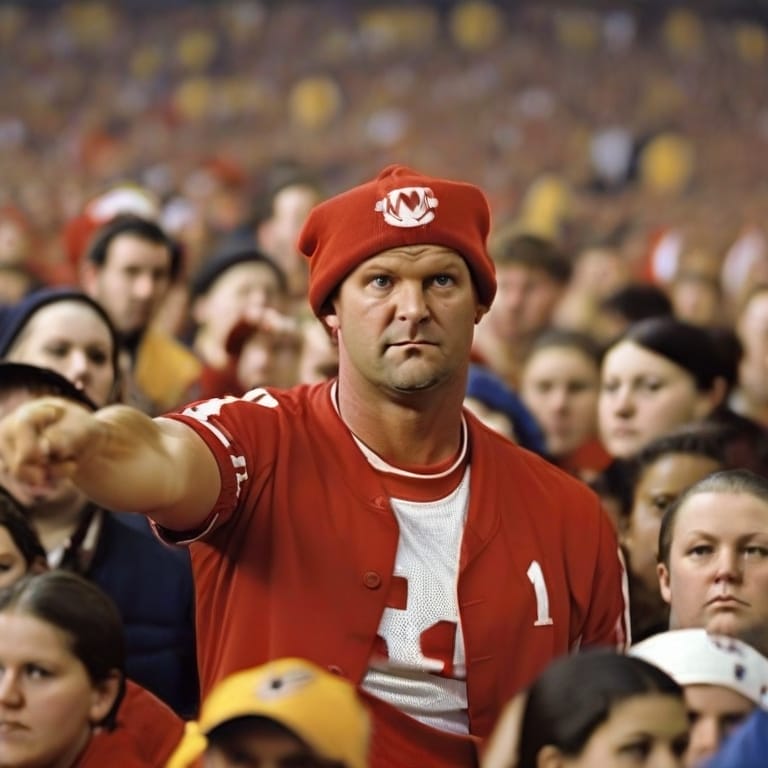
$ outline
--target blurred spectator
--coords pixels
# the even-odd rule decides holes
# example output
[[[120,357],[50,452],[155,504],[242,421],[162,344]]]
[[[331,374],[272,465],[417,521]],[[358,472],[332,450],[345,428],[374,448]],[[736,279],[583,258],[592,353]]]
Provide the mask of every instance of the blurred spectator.
[[[176,243],[153,221],[127,215],[115,218],[98,230],[92,240],[82,267],[83,283],[87,292],[104,307],[118,331],[124,349],[129,357],[134,391],[126,392],[126,400],[151,413],[172,409],[191,398],[190,390],[200,375],[201,365],[194,355],[178,341],[153,325],[155,315],[180,267],[181,254]]]
[[[521,376],[521,397],[545,433],[547,453],[560,467],[585,479],[590,479],[607,467],[612,458],[603,447],[597,435],[597,406],[600,383],[601,350],[591,337],[575,331],[554,329],[544,332],[534,340],[524,363]]]
[[[735,638],[708,634],[705,629],[680,629],[661,633],[631,647],[629,653],[659,667],[683,687],[691,725],[689,742],[685,758],[686,768],[700,768],[706,758],[712,756],[736,727],[745,721],[751,712],[765,704],[768,687],[768,660],[748,645]]]
[[[644,283],[630,283],[605,296],[600,303],[592,329],[595,336],[604,343],[612,343],[634,323],[653,317],[664,317],[673,315],[673,305],[666,292],[656,285]]]
[[[520,726],[518,762],[510,754],[508,764],[523,768],[564,765],[605,766],[621,764],[616,753],[639,732],[643,734],[642,755],[649,754],[661,765],[682,768],[682,757],[688,744],[688,721],[681,687],[665,672],[641,659],[605,650],[562,657],[555,661],[541,674],[528,691]]]
[[[522,362],[535,336],[551,325],[557,305],[564,293],[571,275],[571,264],[567,257],[553,242],[537,236],[512,232],[500,234],[489,243],[489,252],[495,263],[498,289],[493,304],[476,329],[473,351],[476,359],[491,369],[511,387],[518,387]]]
[[[471,365],[467,382],[464,406],[478,417],[486,425],[524,447],[542,455],[546,454],[546,438],[534,416],[518,395],[505,384],[500,377],[478,365]]]
[[[743,352],[739,368],[738,385],[733,393],[731,403],[736,411],[755,420],[764,427],[768,427],[768,284],[757,286],[747,298],[736,319],[735,327]]]
[[[98,407],[119,401],[122,395],[123,377],[120,359],[120,339],[110,319],[99,303],[78,290],[63,288],[46,288],[30,294],[16,305],[5,308],[0,316],[0,359],[52,369],[66,378]]]
[[[168,763],[166,768],[191,768],[204,753],[204,764],[222,768],[235,768],[244,764],[256,766],[273,765],[312,768],[367,768],[371,725],[371,719],[363,700],[349,681],[302,659],[279,659],[257,667],[234,673],[220,682],[208,695],[202,705],[199,721],[189,724],[187,733]]]
[[[720,406],[727,391],[727,372],[710,335],[705,330],[667,316],[650,318],[632,325],[607,349],[602,366],[602,387],[598,404],[598,416],[601,439],[606,448],[614,457],[624,459],[632,457],[653,439],[685,424],[703,419]]]
[[[633,491],[631,508],[622,529],[621,541],[626,554],[630,595],[630,612],[633,640],[639,641],[668,627],[668,610],[659,592],[657,571],[659,530],[664,512],[687,488],[708,475],[725,467],[724,449],[717,431],[701,425],[692,425],[658,437],[645,446],[632,462]]]

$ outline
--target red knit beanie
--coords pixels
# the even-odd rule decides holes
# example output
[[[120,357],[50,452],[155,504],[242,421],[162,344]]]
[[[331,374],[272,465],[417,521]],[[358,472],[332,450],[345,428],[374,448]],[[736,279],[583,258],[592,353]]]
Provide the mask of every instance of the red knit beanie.
[[[485,247],[490,224],[489,206],[482,190],[470,184],[425,176],[404,166],[394,165],[386,168],[375,179],[322,202],[311,211],[299,237],[299,249],[309,260],[309,302],[316,315],[322,314],[329,297],[346,276],[365,260],[383,251],[400,246],[428,244],[443,246],[456,250],[467,261],[481,303],[489,307],[496,292],[495,269]]]

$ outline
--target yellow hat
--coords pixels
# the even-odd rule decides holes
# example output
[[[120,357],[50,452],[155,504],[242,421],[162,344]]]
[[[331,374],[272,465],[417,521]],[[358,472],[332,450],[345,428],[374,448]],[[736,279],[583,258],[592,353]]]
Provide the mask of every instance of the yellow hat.
[[[371,725],[368,711],[350,682],[302,659],[286,658],[234,674],[221,681],[203,701],[199,721],[188,723],[185,734],[165,768],[188,768],[208,747],[207,737],[214,729],[234,719],[253,716],[267,718],[287,728],[322,758],[342,763],[347,768],[367,768]]]

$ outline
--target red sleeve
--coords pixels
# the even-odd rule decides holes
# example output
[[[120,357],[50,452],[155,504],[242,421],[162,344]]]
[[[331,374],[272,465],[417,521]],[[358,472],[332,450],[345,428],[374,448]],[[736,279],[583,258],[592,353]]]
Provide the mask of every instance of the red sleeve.
[[[169,414],[165,417],[181,421],[195,431],[211,451],[218,465],[221,482],[219,498],[203,524],[193,531],[170,531],[154,524],[153,529],[162,540],[175,544],[188,544],[202,537],[229,520],[246,494],[246,486],[252,486],[256,479],[266,477],[265,467],[273,463],[278,437],[277,419],[273,418],[278,402],[264,389],[249,392],[241,398],[229,396],[202,401],[191,404],[178,413]]]

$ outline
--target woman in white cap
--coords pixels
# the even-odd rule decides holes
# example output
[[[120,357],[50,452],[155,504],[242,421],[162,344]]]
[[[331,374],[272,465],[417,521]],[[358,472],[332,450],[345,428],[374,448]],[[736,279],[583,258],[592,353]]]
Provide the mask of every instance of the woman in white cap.
[[[654,664],[666,672],[683,687],[691,725],[689,746],[685,756],[686,768],[694,768],[717,750],[725,738],[757,708],[765,703],[768,689],[768,660],[748,645],[735,638],[708,634],[705,629],[683,629],[660,633],[633,646],[628,653]]]

